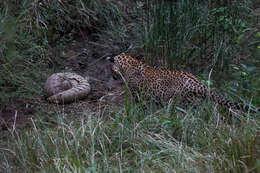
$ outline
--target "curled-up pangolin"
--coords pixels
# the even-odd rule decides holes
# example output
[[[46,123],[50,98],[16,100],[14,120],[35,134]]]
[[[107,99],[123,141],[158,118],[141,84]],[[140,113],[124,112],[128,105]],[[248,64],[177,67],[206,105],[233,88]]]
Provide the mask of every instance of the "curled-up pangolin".
[[[90,85],[88,79],[88,77],[83,77],[74,73],[66,72],[64,73],[56,73],[51,75],[47,80],[45,84],[45,88],[47,95],[47,99],[49,102],[58,103],[66,103],[70,102],[84,98],[89,94],[90,90]]]

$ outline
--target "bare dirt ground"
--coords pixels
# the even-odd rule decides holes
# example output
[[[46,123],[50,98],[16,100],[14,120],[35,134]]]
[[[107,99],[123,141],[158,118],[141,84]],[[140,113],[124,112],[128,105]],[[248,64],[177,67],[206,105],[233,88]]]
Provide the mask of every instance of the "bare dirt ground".
[[[22,101],[16,101],[18,102],[11,105],[6,106],[6,105],[1,107],[0,114],[0,131],[3,130],[8,130],[9,127],[15,128],[17,125],[26,123],[28,119],[28,118],[32,117],[35,112],[36,111],[32,108],[28,107],[28,104],[27,104]]]
[[[111,71],[111,64],[106,58],[114,54],[106,54],[107,51],[105,47],[87,39],[85,41],[82,37],[72,44],[68,44],[59,58],[58,56],[59,61],[53,63],[58,67],[66,70],[63,71],[71,71],[83,76],[89,76],[90,79],[91,91],[87,98],[76,103],[61,105],[50,104],[43,98],[37,98],[38,102],[33,101],[29,102],[20,98],[14,99],[15,101],[9,105],[0,105],[0,131],[7,131],[8,129],[12,129],[24,127],[27,125],[31,118],[38,114],[43,114],[47,115],[54,111],[63,110],[67,114],[79,114],[86,110],[86,108],[94,112],[99,111],[107,107],[119,106],[124,100],[124,83],[120,80],[114,80]]]

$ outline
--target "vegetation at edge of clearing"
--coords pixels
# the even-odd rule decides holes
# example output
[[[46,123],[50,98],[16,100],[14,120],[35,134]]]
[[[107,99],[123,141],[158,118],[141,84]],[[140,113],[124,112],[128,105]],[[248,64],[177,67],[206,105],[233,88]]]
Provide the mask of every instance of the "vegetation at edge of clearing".
[[[259,89],[259,39],[260,35],[259,22],[259,14],[254,11],[259,2],[246,0],[236,1],[220,1],[216,3],[209,1],[125,1],[107,1],[103,0],[75,1],[38,1],[34,0],[22,1],[11,0],[0,2],[0,72],[1,104],[13,104],[17,98],[31,100],[39,110],[45,110],[41,103],[41,98],[43,94],[43,84],[47,76],[56,71],[65,71],[64,67],[60,65],[62,52],[66,44],[73,42],[83,32],[87,32],[97,45],[105,47],[99,52],[111,54],[138,49],[143,49],[148,61],[154,65],[182,69],[195,73],[205,82],[212,87],[220,86],[228,95],[236,95],[242,101],[256,105],[260,104]],[[208,103],[203,103],[198,109],[192,108],[182,113],[176,110],[174,104],[159,110],[144,110],[142,104],[131,104],[126,99],[125,105],[117,110],[102,110],[95,112],[86,111],[68,114],[58,109],[53,112],[39,111],[35,117],[31,119],[31,126],[25,129],[9,129],[9,136],[0,137],[1,162],[0,171],[11,172],[19,171],[34,172],[38,171],[47,172],[169,172],[180,172],[260,172],[260,153],[259,114],[248,114],[244,117],[229,117],[227,112],[222,113]],[[212,75],[209,79],[210,70],[212,70]]]

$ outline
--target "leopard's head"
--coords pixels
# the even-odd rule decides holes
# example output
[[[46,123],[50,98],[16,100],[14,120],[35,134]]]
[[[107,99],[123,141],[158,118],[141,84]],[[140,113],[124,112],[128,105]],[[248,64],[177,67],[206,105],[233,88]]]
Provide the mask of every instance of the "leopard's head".
[[[113,75],[113,77],[117,79],[119,75],[121,77],[126,75],[128,76],[133,73],[137,72],[137,73],[142,71],[144,66],[145,66],[142,62],[136,59],[131,56],[127,55],[123,53],[118,55],[111,58],[107,58],[112,62],[112,66],[111,68]],[[131,74],[128,74],[129,73]]]
[[[113,75],[113,77],[117,79],[120,75],[124,75],[121,73],[125,73],[125,72],[131,65],[131,61],[130,63],[131,57],[126,55],[123,53],[116,56],[112,57],[110,57],[107,59],[111,62],[112,62],[111,70]]]

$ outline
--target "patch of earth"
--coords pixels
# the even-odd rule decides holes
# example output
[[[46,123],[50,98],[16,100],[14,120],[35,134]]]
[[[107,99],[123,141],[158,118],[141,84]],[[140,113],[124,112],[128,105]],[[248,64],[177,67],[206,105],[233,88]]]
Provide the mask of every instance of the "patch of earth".
[[[31,104],[23,102],[23,101],[20,100],[15,103],[16,104],[8,105],[0,105],[0,131],[5,131],[9,129],[15,130],[18,127],[23,127],[29,122],[29,118],[33,116],[33,115],[36,111],[32,108],[30,106]]]
[[[74,45],[68,45],[68,51],[64,53],[63,58],[65,59],[62,65],[65,69],[69,69],[74,72],[83,76],[88,76],[91,88],[91,91],[88,96],[84,101],[88,102],[90,108],[95,109],[100,106],[100,102],[105,103],[109,103],[118,104],[122,103],[122,96],[124,83],[120,80],[114,80],[111,69],[111,64],[107,58],[116,54],[115,52],[109,53],[111,52],[105,52],[104,48],[102,48],[102,45],[97,45],[92,42],[85,41],[81,41]]]
[[[68,44],[61,56],[57,66],[63,68],[63,71],[74,72],[80,75],[89,77],[91,87],[91,91],[87,98],[74,103],[59,105],[49,103],[45,100],[40,98],[34,103],[30,103],[25,100],[16,101],[11,105],[0,105],[0,131],[6,131],[9,129],[14,129],[17,127],[23,127],[30,122],[30,118],[35,114],[41,114],[50,115],[53,113],[57,116],[57,111],[62,110],[64,114],[71,115],[75,115],[82,114],[87,108],[94,112],[99,112],[106,109],[109,107],[113,109],[123,103],[125,98],[124,85],[123,80],[114,80],[112,76],[111,63],[105,58],[115,55],[120,51],[108,52],[108,48],[90,41],[81,39],[73,44]],[[37,109],[30,108],[30,105],[34,105]],[[116,48],[112,50],[118,50],[121,48]],[[50,118],[46,116],[47,119]]]

